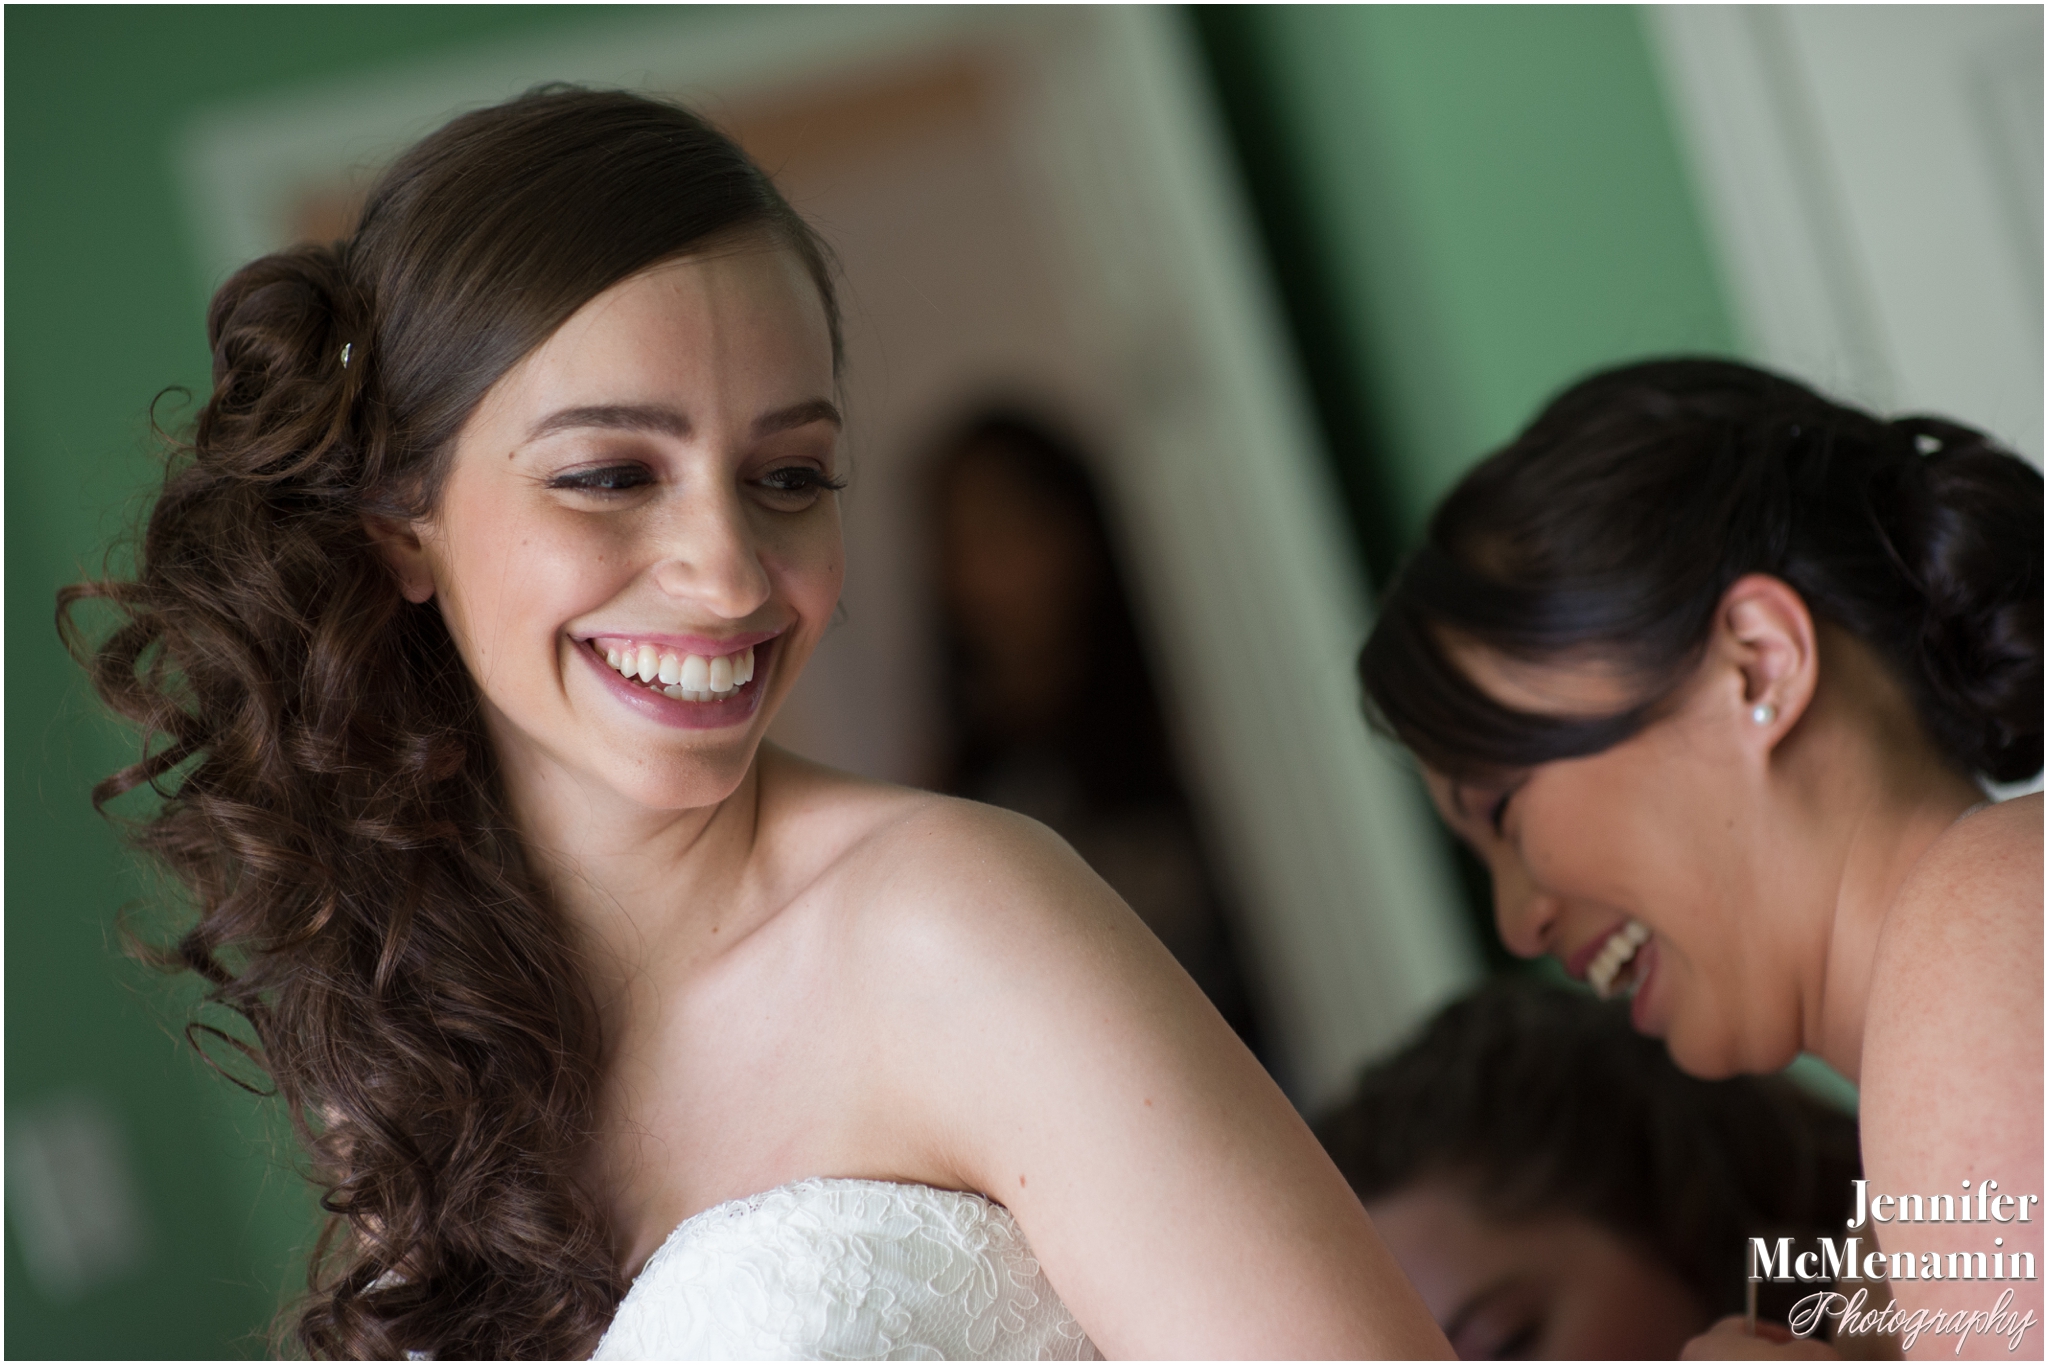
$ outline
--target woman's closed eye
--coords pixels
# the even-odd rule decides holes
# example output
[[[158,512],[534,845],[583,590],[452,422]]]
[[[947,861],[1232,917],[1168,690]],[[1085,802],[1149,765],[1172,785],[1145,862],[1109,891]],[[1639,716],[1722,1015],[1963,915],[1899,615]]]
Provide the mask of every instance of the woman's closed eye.
[[[1505,837],[1505,821],[1510,801],[1515,793],[1516,788],[1509,788],[1498,795],[1489,805],[1486,812],[1487,820],[1496,837]]]
[[[1523,1359],[1537,1356],[1545,1325],[1546,1309],[1536,1288],[1525,1282],[1510,1282],[1483,1292],[1452,1315],[1445,1332],[1460,1359]]]
[[[552,490],[602,495],[627,493],[652,484],[655,476],[645,465],[635,462],[606,464],[563,471],[549,477],[545,486]]]
[[[840,491],[846,486],[844,479],[835,479],[811,464],[793,464],[772,468],[753,482],[766,494],[773,505],[790,510],[799,510],[810,505],[825,491]]]
[[[1506,838],[1505,826],[1510,804],[1522,784],[1520,778],[1503,783],[1491,782],[1461,785],[1454,788],[1453,807],[1462,819],[1475,824],[1481,821],[1496,839]]]

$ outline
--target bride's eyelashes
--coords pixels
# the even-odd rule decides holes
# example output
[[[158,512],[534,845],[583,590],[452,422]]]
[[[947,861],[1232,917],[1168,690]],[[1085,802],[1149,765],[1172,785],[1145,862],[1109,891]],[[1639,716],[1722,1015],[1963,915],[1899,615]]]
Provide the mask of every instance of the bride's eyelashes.
[[[607,464],[558,472],[545,480],[544,486],[549,490],[600,496],[627,494],[655,484],[656,476],[645,466],[636,462]],[[846,487],[845,479],[832,477],[814,466],[802,464],[777,467],[750,482],[775,505],[794,511],[813,502],[822,492],[838,492]]]
[[[844,479],[831,477],[816,467],[806,464],[795,464],[772,469],[754,481],[773,503],[788,510],[799,510],[812,504],[825,492],[838,492],[847,485]]]
[[[562,471],[548,478],[544,486],[551,490],[605,495],[629,492],[653,484],[654,476],[645,466],[637,463],[619,463]]]

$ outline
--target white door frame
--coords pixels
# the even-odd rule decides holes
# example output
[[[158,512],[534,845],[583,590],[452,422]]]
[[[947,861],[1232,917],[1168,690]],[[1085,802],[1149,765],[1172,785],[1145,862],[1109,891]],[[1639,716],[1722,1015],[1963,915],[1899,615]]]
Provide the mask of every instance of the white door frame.
[[[2043,458],[2042,13],[2040,5],[1670,5],[1644,8],[1744,341],[1756,358],[1881,413],[1934,412],[1986,429],[2039,467]]]

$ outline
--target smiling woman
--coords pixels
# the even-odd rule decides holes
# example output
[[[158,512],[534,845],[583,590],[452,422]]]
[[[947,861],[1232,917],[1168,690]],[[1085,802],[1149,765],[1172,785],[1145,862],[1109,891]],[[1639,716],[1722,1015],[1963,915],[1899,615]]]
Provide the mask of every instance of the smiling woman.
[[[2042,814],[2038,795],[1983,809],[1982,780],[2022,781],[2042,767],[2041,475],[1973,430],[1930,416],[1881,421],[1771,374],[1726,361],[1654,361],[1592,376],[1555,399],[1518,439],[1474,470],[1433,516],[1427,542],[1395,582],[1360,666],[1378,715],[1420,757],[1439,810],[1490,866],[1501,937],[1522,956],[1552,955],[1604,995],[1629,990],[1635,1027],[1665,1039],[1678,1066],[1703,1078],[1780,1069],[1806,1049],[1861,1083],[1865,1166],[1874,1186],[1952,1188],[1987,1178],[2031,1190],[2041,1178]],[[1900,1304],[1988,1309],[1971,1287],[1901,1285]]]
[[[1419,1355],[1445,1345],[1303,1122],[1157,940],[1063,843],[1032,822],[973,804],[844,777],[779,752],[762,738],[833,615],[840,588],[838,337],[832,278],[812,233],[733,144],[684,110],[631,95],[553,88],[459,118],[405,154],[377,185],[349,239],[259,259],[222,286],[209,315],[215,386],[146,523],[135,579],[74,587],[126,617],[87,657],[101,697],[145,732],[144,758],[100,785],[100,800],[152,783],[166,799],[136,833],[189,887],[199,918],[165,953],[241,1015],[305,1142],[332,1218],[296,1318],[300,1346],[323,1357],[804,1356]]]
[[[517,803],[529,831],[548,767],[606,768],[606,784],[657,807],[712,806],[737,786],[770,717],[828,624],[843,579],[835,475],[839,421],[828,309],[801,262],[768,240],[694,253],[627,278],[582,307],[493,386],[458,437],[434,515],[401,524],[381,519],[376,533],[409,601],[435,601],[472,676],[493,680],[482,697],[494,751],[509,784],[536,784],[535,796]],[[703,732],[674,754],[652,751],[633,732],[648,721],[667,729]]]

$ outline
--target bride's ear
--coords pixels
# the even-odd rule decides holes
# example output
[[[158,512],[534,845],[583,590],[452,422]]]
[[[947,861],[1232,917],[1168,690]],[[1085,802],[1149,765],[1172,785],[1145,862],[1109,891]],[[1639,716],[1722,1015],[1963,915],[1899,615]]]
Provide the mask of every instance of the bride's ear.
[[[403,595],[410,603],[422,604],[434,597],[435,587],[431,564],[420,534],[420,523],[365,513],[362,518],[365,529],[378,553],[393,574]]]
[[[1725,591],[1716,615],[1713,634],[1715,651],[1740,674],[1741,685],[1735,700],[1743,712],[1739,721],[1769,749],[1795,724],[1811,702],[1817,686],[1819,660],[1815,620],[1799,593],[1780,578],[1755,572],[1739,579]]]

